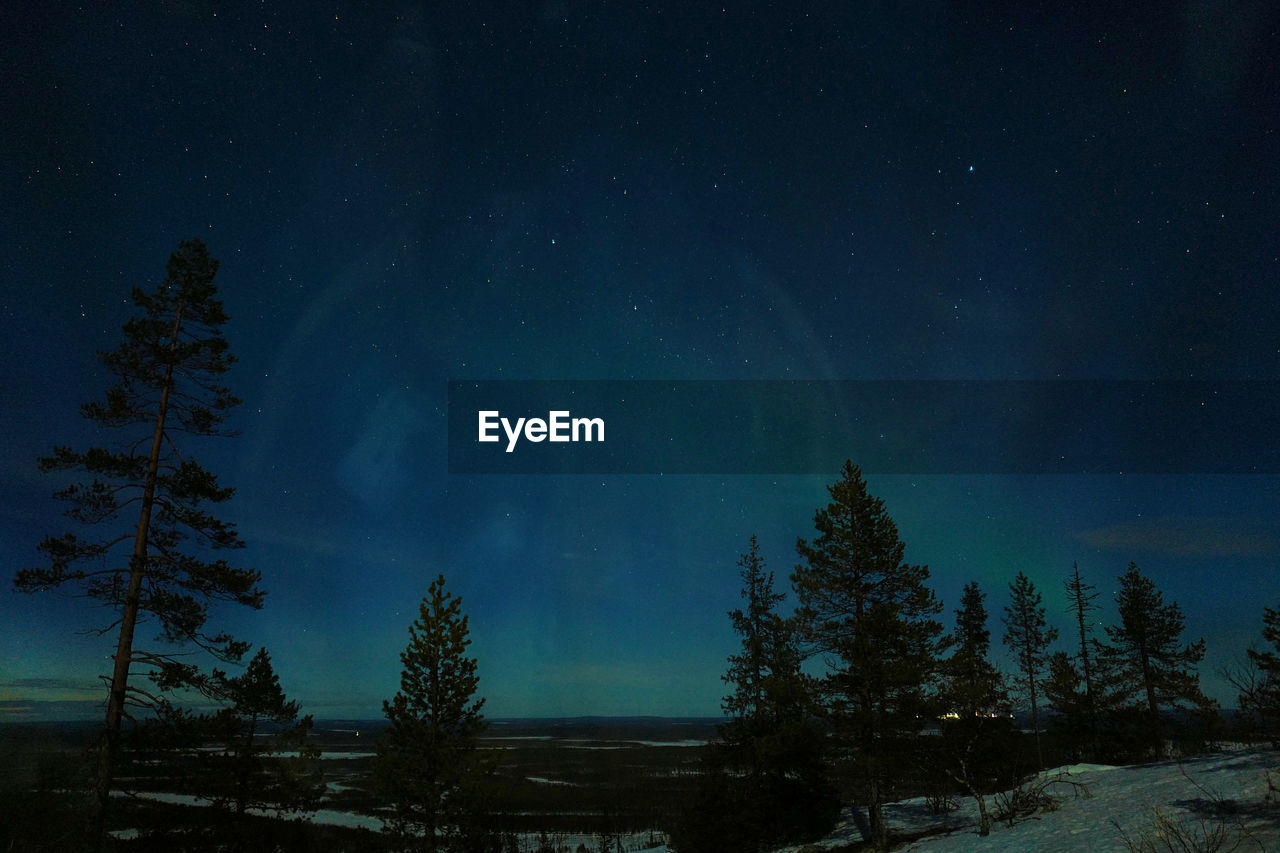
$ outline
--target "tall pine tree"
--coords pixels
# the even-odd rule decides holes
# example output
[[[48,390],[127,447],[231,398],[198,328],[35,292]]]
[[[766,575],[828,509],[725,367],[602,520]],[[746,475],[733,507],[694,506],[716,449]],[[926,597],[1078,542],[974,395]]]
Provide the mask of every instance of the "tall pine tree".
[[[71,588],[104,606],[110,615],[98,633],[115,633],[116,647],[99,750],[90,831],[96,845],[102,842],[121,726],[130,705],[156,706],[159,697],[137,686],[131,669],[142,666],[160,687],[199,686],[208,679],[192,662],[173,653],[199,647],[222,661],[237,661],[249,647],[225,633],[206,630],[210,603],[222,600],[260,608],[259,572],[237,568],[207,552],[244,547],[233,526],[211,515],[206,505],[224,503],[234,494],[190,456],[189,437],[226,434],[222,421],[238,401],[220,381],[234,361],[220,327],[228,320],[213,283],[219,265],[200,240],[188,240],[170,256],[166,277],[151,295],[135,287],[132,298],[140,313],[124,325],[124,342],[99,356],[115,378],[103,401],[82,405],[81,414],[98,425],[120,431],[116,449],[94,447],[79,452],[61,445],[39,463],[45,472],[79,471],[86,477],[63,488],[54,495],[69,504],[66,515],[78,523],[102,528],[103,535],[85,540],[73,533],[45,538],[39,546],[50,564],[17,572],[13,586],[22,593]],[[147,650],[134,645],[137,627],[153,621],[161,646]]]
[[[390,725],[379,745],[372,765],[376,788],[391,800],[392,815],[387,828],[402,844],[429,852],[475,850],[477,838],[484,834],[485,791],[495,763],[477,749],[477,739],[488,727],[481,713],[485,699],[472,699],[479,684],[476,660],[465,655],[470,642],[467,616],[462,613],[461,600],[446,591],[444,575],[439,575],[420,604],[418,619],[409,627],[410,643],[400,657],[403,665],[399,692],[382,706]]]
[[[1109,680],[1117,692],[1145,709],[1154,754],[1163,755],[1164,732],[1160,714],[1160,707],[1181,708],[1188,702],[1201,709],[1211,708],[1214,703],[1201,692],[1196,666],[1205,658],[1204,639],[1188,645],[1180,644],[1185,620],[1177,602],[1167,604],[1153,580],[1142,574],[1136,563],[1131,562],[1120,580],[1120,589],[1115,597],[1120,623],[1105,628],[1109,643],[1101,647],[1101,662],[1108,671]]]
[[[905,546],[882,501],[869,494],[860,470],[847,460],[840,480],[827,488],[832,501],[814,515],[818,536],[811,542],[799,539],[796,548],[804,562],[796,566],[791,578],[801,605],[796,615],[810,651],[827,656],[829,669],[822,684],[830,719],[852,763],[860,799],[867,805],[873,846],[884,850],[889,840],[883,809],[889,784],[907,770],[901,751],[914,739],[929,708],[928,693],[937,675],[942,625],[934,618],[943,608],[928,585],[929,569],[904,561]]]
[[[1019,572],[1014,582],[1010,584],[1011,601],[1005,608],[1003,642],[1014,655],[1018,673],[1015,679],[1020,691],[1029,700],[1038,766],[1044,766],[1040,732],[1039,709],[1040,682],[1047,668],[1048,647],[1057,639],[1058,629],[1047,626],[1042,596],[1023,572]]]

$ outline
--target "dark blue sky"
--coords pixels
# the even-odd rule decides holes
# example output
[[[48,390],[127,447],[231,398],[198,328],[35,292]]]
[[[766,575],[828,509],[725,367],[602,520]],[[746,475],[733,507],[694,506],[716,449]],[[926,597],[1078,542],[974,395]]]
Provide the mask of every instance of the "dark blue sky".
[[[131,3],[79,10],[16,2],[0,13],[0,225],[0,389],[7,416],[0,421],[0,563],[13,569],[36,563],[39,538],[68,529],[34,460],[53,445],[99,442],[77,411],[107,384],[93,353],[118,343],[131,285],[153,286],[179,240],[198,235],[220,261],[242,436],[198,448],[201,459],[240,492],[229,508],[271,593],[262,612],[219,612],[216,621],[269,648],[287,690],[318,716],[373,716],[395,689],[409,622],[437,571],[465,599],[490,715],[716,714],[732,637],[725,611],[738,605],[735,561],[753,532],[783,585],[844,456],[833,453],[829,477],[449,476],[445,463],[445,390],[449,379],[1280,379],[1280,132],[1279,14],[1268,3],[1213,1],[1047,9],[1021,4],[608,4],[593,2],[426,4]],[[1277,476],[890,476],[869,478],[899,524],[910,560],[929,564],[950,616],[965,581],[981,581],[995,620],[1014,574],[1026,571],[1065,627],[1060,581],[1075,560],[1105,594],[1134,559],[1187,611],[1189,638],[1207,636],[1209,692],[1230,700],[1213,671],[1260,633],[1261,606],[1280,602]],[[42,702],[99,699],[94,677],[111,644],[73,634],[96,616],[82,601],[0,594],[0,709],[7,718],[52,710]]]

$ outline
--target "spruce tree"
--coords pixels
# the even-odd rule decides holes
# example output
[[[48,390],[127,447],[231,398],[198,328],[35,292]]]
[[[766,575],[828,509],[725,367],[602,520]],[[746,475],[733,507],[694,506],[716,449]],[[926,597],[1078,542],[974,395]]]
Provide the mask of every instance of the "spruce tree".
[[[741,637],[741,651],[729,657],[729,668],[723,679],[734,691],[723,699],[722,708],[731,719],[719,729],[720,742],[709,747],[699,791],[672,839],[683,853],[728,849],[760,851],[819,838],[833,827],[840,808],[823,763],[823,740],[817,724],[810,680],[801,670],[802,660],[791,621],[780,616],[776,609],[786,596],[774,591],[774,579],[759,552],[757,537],[750,537],[749,550],[738,559],[745,609],[733,609],[729,614],[735,632]]]
[[[161,688],[207,685],[207,675],[180,653],[200,648],[222,661],[237,661],[249,647],[226,633],[207,630],[210,604],[221,600],[260,608],[259,572],[233,567],[210,553],[244,547],[233,526],[213,516],[206,506],[226,502],[234,493],[191,457],[190,437],[224,435],[223,420],[238,401],[220,381],[234,361],[220,327],[228,320],[213,283],[219,265],[199,239],[182,242],[169,259],[166,276],[153,294],[135,288],[131,296],[140,313],[124,325],[124,341],[114,350],[98,354],[115,379],[103,401],[84,404],[80,413],[99,426],[118,430],[116,448],[93,447],[81,452],[61,445],[39,463],[43,472],[81,472],[85,477],[60,489],[54,496],[70,504],[65,514],[74,521],[102,530],[102,535],[84,539],[73,533],[46,537],[37,548],[48,558],[48,566],[18,571],[13,585],[18,592],[68,590],[97,601],[110,615],[96,631],[115,635],[116,645],[98,757],[90,829],[94,844],[101,844],[114,773],[121,723],[133,706],[156,707],[160,697],[138,686],[132,668],[141,666]],[[137,627],[151,621],[162,645],[147,650],[134,645]]]
[[[1167,604],[1153,580],[1143,575],[1135,563],[1131,562],[1120,580],[1120,589],[1115,597],[1120,623],[1105,628],[1109,643],[1101,647],[1102,663],[1109,670],[1111,682],[1120,695],[1145,708],[1152,743],[1157,756],[1163,755],[1163,728],[1160,715],[1160,707],[1182,708],[1187,701],[1201,709],[1212,708],[1213,702],[1201,692],[1196,666],[1205,658],[1204,639],[1182,646],[1180,639],[1184,629],[1184,617],[1177,602]]]
[[[1038,765],[1043,766],[1038,703],[1041,681],[1047,666],[1048,647],[1057,639],[1058,629],[1047,626],[1042,596],[1023,572],[1019,572],[1014,582],[1010,584],[1011,601],[1005,608],[1003,642],[1014,655],[1018,673],[1015,680],[1020,692],[1029,699]]]
[[[785,624],[775,609],[785,598],[785,594],[773,591],[773,573],[766,570],[756,536],[751,535],[748,552],[740,556],[738,564],[743,585],[740,594],[746,604],[746,610],[734,609],[729,614],[734,630],[742,639],[742,650],[729,658],[730,668],[721,679],[734,687],[733,693],[724,699],[723,706],[725,713],[736,719],[756,721],[768,718],[771,710],[766,703],[766,681],[772,674],[773,666],[779,666],[783,676],[799,669],[799,659],[778,661],[791,645]]]
[[[942,625],[934,618],[943,608],[927,585],[929,569],[904,561],[905,546],[882,501],[869,494],[860,470],[847,460],[840,480],[827,488],[832,502],[816,512],[814,523],[819,535],[811,542],[799,539],[796,548],[804,562],[796,566],[791,578],[801,606],[796,613],[809,651],[827,656],[828,671],[821,684],[829,716],[853,767],[862,799],[868,809],[872,844],[882,850],[889,843],[883,808],[889,785],[908,769],[901,752],[915,738],[929,709],[928,692],[937,675]]]
[[[1041,684],[1044,699],[1056,716],[1050,719],[1048,727],[1078,751],[1087,747],[1087,758],[1096,759],[1098,752],[1095,704],[1096,688],[1091,692],[1071,655],[1064,651],[1055,651],[1049,657],[1047,663],[1047,674]]]
[[[946,697],[948,709],[962,718],[988,717],[1003,710],[1007,703],[1001,674],[990,661],[990,633],[986,626],[988,614],[984,605],[985,596],[977,582],[969,582],[963,589],[960,609],[956,610],[956,628],[954,636],[954,651],[944,667],[946,679]]]
[[[954,651],[944,664],[940,706],[947,710],[941,722],[941,746],[938,755],[931,756],[932,763],[957,782],[974,798],[979,810],[979,835],[987,836],[994,820],[987,808],[985,796],[998,788],[1013,729],[1008,713],[1009,705],[1003,678],[989,659],[990,633],[986,626],[988,614],[984,605],[985,596],[977,582],[969,582],[963,589],[960,608],[956,610],[956,629],[953,637]]]
[[[444,575],[439,575],[420,604],[418,619],[409,627],[410,643],[400,657],[403,665],[399,692],[382,706],[390,725],[377,747],[372,772],[378,791],[391,800],[392,812],[387,829],[401,844],[433,852],[471,849],[483,831],[485,789],[495,763],[478,750],[477,739],[488,728],[481,712],[485,699],[472,699],[479,684],[476,659],[465,656],[469,644],[468,617],[461,612],[461,600],[446,591]]]

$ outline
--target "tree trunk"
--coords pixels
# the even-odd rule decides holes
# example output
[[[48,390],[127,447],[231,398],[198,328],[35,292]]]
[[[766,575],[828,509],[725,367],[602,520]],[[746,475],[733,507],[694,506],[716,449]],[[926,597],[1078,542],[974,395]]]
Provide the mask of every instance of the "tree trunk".
[[[883,812],[879,780],[873,773],[868,782],[868,795],[867,800],[870,840],[874,850],[883,851],[888,849],[888,834]]]
[[[882,770],[880,764],[883,743],[874,723],[870,722],[874,717],[875,703],[864,683],[859,689],[859,704],[863,718],[859,731],[859,736],[866,780],[868,818],[872,847],[876,850],[888,850],[888,833],[883,811],[882,792],[880,786]],[[858,617],[861,622],[863,603],[860,599],[857,603]]]
[[[1087,739],[1089,752],[1088,759],[1093,760],[1099,754],[1096,712],[1093,707],[1095,702],[1091,662],[1088,650],[1088,644],[1085,606],[1087,601],[1082,597],[1076,599],[1076,611],[1080,643],[1080,656],[1085,689],[1087,726],[1088,730]],[[1074,566],[1076,584],[1081,583],[1078,570],[1078,566]],[[1084,595],[1083,589],[1076,594]]]
[[[1152,731],[1152,741],[1156,760],[1164,758],[1164,745],[1162,729],[1149,654],[1144,646],[1140,646],[1139,651],[1141,662],[1144,685],[1150,718],[1150,724]]]
[[[1038,712],[1037,694],[1035,685],[1036,677],[1034,668],[1028,668],[1028,674],[1029,692],[1031,705],[1033,729],[1037,758],[1037,770],[1044,768],[1044,761],[1042,753],[1040,730]]]
[[[103,731],[100,739],[94,798],[90,816],[90,842],[96,850],[101,848],[105,839],[106,817],[114,774],[115,754],[124,712],[133,641],[148,553],[149,524],[152,512],[170,390],[173,379],[173,364],[171,360],[166,367],[141,503],[140,515],[130,562],[129,582],[123,607],[117,650],[114,659],[113,673]],[[171,352],[178,346],[183,306],[179,303],[176,310],[170,345]]]
[[[984,837],[989,836],[993,821],[991,816],[986,806],[985,798],[981,793],[971,790],[978,806],[980,815],[979,836]]]
[[[243,826],[243,818],[248,806],[249,793],[252,770],[254,740],[256,732],[257,714],[250,715],[250,722],[243,750],[239,758],[239,762],[236,801],[236,812],[240,822]]]
[[[989,835],[993,821],[985,802],[985,797],[972,780],[967,761],[959,760],[960,774],[949,771],[949,776],[964,787],[974,799],[978,807],[980,816],[979,829],[979,837],[985,837]],[[973,740],[971,739],[965,752],[972,752]]]

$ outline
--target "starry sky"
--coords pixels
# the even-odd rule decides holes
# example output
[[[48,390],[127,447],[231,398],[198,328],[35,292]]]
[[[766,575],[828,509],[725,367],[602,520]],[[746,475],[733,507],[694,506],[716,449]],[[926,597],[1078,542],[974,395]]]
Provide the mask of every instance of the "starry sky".
[[[329,4],[186,1],[97,5],[6,3],[0,14],[0,400],[0,563],[9,571],[37,564],[40,538],[71,529],[35,461],[54,446],[108,441],[77,415],[108,383],[94,353],[118,344],[132,286],[154,287],[179,240],[199,236],[222,263],[216,283],[229,314],[239,434],[191,450],[238,493],[224,511],[248,543],[239,560],[264,572],[264,610],[217,610],[213,622],[269,649],[286,691],[319,717],[375,717],[395,690],[409,622],[437,572],[465,602],[489,716],[716,715],[726,657],[736,646],[726,612],[739,604],[736,561],[753,532],[781,587],[847,453],[833,448],[827,475],[458,475],[446,465],[449,380],[809,380],[1280,379],[1280,51],[1280,10],[1261,0],[1104,4],[789,1],[785,4],[520,2]],[[996,640],[1008,583],[1022,570],[1043,590],[1051,619],[1068,628],[1061,582],[1075,560],[1108,600],[1129,560],[1136,561],[1187,614],[1188,640],[1206,636],[1205,688],[1224,703],[1234,699],[1218,672],[1260,634],[1262,606],[1280,602],[1280,479],[1274,474],[938,474],[925,471],[868,476],[899,526],[911,562],[928,564],[949,624],[964,582],[983,584]],[[0,720],[96,714],[109,641],[81,633],[101,616],[81,600],[0,592]]]

